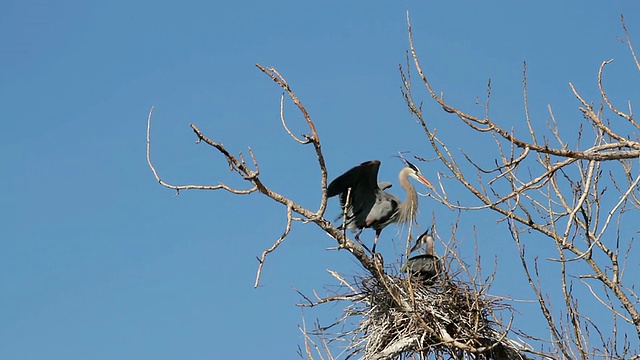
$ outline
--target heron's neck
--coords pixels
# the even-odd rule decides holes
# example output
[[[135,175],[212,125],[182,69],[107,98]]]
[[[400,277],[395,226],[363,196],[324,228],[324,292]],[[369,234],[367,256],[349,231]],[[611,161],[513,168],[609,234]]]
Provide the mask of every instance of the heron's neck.
[[[435,256],[434,241],[432,238],[428,238],[430,239],[427,239],[425,247],[425,254],[428,255]]]
[[[414,217],[417,212],[418,206],[418,201],[417,194],[414,188],[410,183],[408,179],[408,175],[411,170],[408,168],[403,168],[399,174],[399,182],[401,186],[406,192],[406,200],[399,205],[399,214],[398,218],[400,223],[408,222],[412,221]]]

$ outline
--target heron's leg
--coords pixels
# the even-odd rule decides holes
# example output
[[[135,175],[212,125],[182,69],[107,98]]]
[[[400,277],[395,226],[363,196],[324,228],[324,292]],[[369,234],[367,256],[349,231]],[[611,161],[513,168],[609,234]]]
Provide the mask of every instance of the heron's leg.
[[[364,228],[361,228],[357,233],[355,236],[355,240],[365,249],[369,252],[371,253],[371,249],[370,251],[369,249],[359,237],[362,232],[363,232]]]
[[[378,238],[381,232],[381,230],[376,230],[374,241],[373,247],[371,252],[374,253],[375,253],[376,246],[377,244]]]

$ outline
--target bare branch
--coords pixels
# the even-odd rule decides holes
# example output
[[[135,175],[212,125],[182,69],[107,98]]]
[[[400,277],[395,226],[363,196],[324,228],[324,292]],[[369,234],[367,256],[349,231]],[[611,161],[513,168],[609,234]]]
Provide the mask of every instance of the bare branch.
[[[267,68],[259,64],[255,64],[259,69],[277,83],[281,87],[285,90],[291,99],[298,108],[304,117],[311,132],[310,136],[305,134],[306,142],[303,143],[309,143],[313,144],[321,174],[321,188],[323,189],[321,203],[319,208],[311,219],[322,217],[326,208],[327,202],[326,192],[324,190],[327,186],[327,174],[325,161],[322,152],[320,144],[320,139],[313,122],[307,111],[300,101],[295,93],[291,89],[284,77],[274,68]],[[288,129],[285,125],[286,130],[291,134]],[[300,139],[294,137],[297,141]],[[284,120],[282,120],[284,125],[285,124]]]
[[[284,116],[284,93],[281,97],[280,106],[280,114],[281,122],[287,133],[297,142],[301,144],[305,144],[309,143],[309,140],[307,139],[304,140],[300,139],[293,134],[288,127]]]
[[[223,189],[234,194],[249,194],[258,190],[257,186],[254,186],[248,189],[235,189],[222,183],[215,185],[173,185],[166,182],[161,179],[151,160],[151,145],[150,136],[151,120],[154,108],[153,106],[149,113],[147,123],[147,137],[146,146],[147,162],[157,181],[163,186],[175,190],[179,193],[180,190],[214,190]],[[218,148],[224,150],[223,154],[229,159],[229,157],[234,158],[220,145],[212,142],[213,146]],[[195,126],[191,125],[198,134],[199,132]]]
[[[624,118],[630,122],[634,126],[638,129],[640,129],[640,125],[634,120],[631,114],[631,108],[630,110],[630,114],[626,114],[619,110],[615,107],[613,105],[609,99],[603,87],[602,82],[602,74],[605,66],[614,61],[612,59],[603,62],[600,67],[598,73],[598,85],[600,93],[605,102],[611,111],[612,111],[617,115]],[[604,131],[608,130],[607,126],[602,125]],[[630,104],[629,102],[629,107],[631,107]]]
[[[640,62],[637,57],[633,47],[631,39],[624,20],[624,16],[622,15],[621,14],[620,18],[622,26],[623,29],[626,37],[626,41],[625,42],[629,47],[631,53],[637,68],[639,72],[640,70]]]
[[[261,257],[256,259],[260,262],[259,263],[254,284],[254,288],[258,287],[263,265],[265,261],[268,254],[276,250],[279,245],[285,240],[291,229],[292,217],[292,206],[287,204],[286,218],[287,216],[286,222],[285,229],[283,233],[275,242],[271,247],[263,251]]]

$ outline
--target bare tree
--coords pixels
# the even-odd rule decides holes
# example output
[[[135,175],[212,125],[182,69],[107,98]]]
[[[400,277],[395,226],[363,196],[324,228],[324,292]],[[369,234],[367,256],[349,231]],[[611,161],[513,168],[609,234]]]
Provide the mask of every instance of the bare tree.
[[[448,103],[433,89],[421,67],[409,27],[410,58],[420,79],[433,99],[448,113],[455,115],[461,122],[477,132],[479,137],[490,137],[495,144],[496,166],[487,170],[477,164],[482,160],[462,153],[463,159],[451,152],[447,142],[436,135],[413,96],[409,71],[402,68],[403,94],[410,110],[422,127],[439,160],[449,171],[446,175],[469,191],[481,202],[481,206],[462,206],[447,196],[448,181],[440,181],[442,195],[435,199],[451,208],[469,211],[491,209],[503,216],[520,251],[519,255],[529,283],[537,296],[541,311],[550,326],[554,356],[569,358],[627,358],[637,355],[627,334],[618,327],[620,321],[636,329],[635,340],[640,339],[640,318],[637,306],[639,298],[634,289],[635,277],[624,277],[637,225],[639,205],[638,196],[640,144],[636,132],[640,127],[634,117],[630,101],[625,112],[614,106],[603,86],[603,70],[612,60],[604,61],[598,71],[598,87],[601,98],[597,106],[583,98],[571,82],[568,86],[580,103],[579,110],[592,131],[588,136],[581,126],[575,139],[562,139],[551,105],[549,111],[548,133],[535,128],[529,115],[525,63],[523,75],[524,110],[528,133],[520,134],[505,128],[490,118],[491,83],[487,88],[484,117],[474,116]],[[562,299],[549,299],[545,294],[546,282],[538,276],[539,258],[527,257],[523,238],[532,231],[544,236],[557,251],[557,258],[544,260],[559,263]],[[603,308],[612,314],[613,335],[599,329],[603,326],[591,320],[590,313],[601,312]],[[576,298],[572,291],[575,281],[587,288],[593,297],[592,301]],[[640,66],[624,21],[621,16],[625,39],[638,70]],[[561,317],[551,309],[564,306],[565,316]],[[461,161],[473,164],[473,172],[460,165]],[[569,147],[571,141],[577,143],[575,150]],[[587,147],[581,144],[586,140],[591,143]],[[608,120],[609,113],[618,118]]]
[[[320,172],[321,202],[314,211],[266,186],[251,148],[244,154],[233,155],[220,143],[209,138],[191,123],[198,141],[211,146],[227,160],[229,168],[249,184],[246,188],[234,188],[222,183],[211,185],[173,185],[162,180],[151,160],[150,128],[153,108],[149,114],[147,132],[147,161],[158,183],[173,190],[225,190],[234,194],[260,193],[285,206],[286,218],[282,234],[259,258],[255,282],[257,287],[268,255],[287,239],[293,222],[314,223],[337,242],[337,247],[352,254],[363,266],[366,273],[351,277],[331,272],[343,291],[327,297],[301,295],[305,301],[301,306],[314,306],[331,302],[343,302],[344,316],[334,324],[354,324],[350,328],[335,332],[332,326],[308,328],[303,320],[304,347],[299,350],[302,357],[324,359],[359,356],[369,359],[412,358],[464,358],[523,359],[535,356],[546,358],[639,358],[636,346],[640,338],[640,315],[633,274],[625,276],[632,251],[633,236],[638,230],[640,175],[638,164],[640,145],[636,132],[640,127],[633,114],[630,101],[622,111],[608,97],[603,84],[603,71],[612,60],[604,61],[597,73],[600,98],[597,106],[583,98],[573,84],[568,85],[578,101],[588,131],[581,127],[575,138],[562,138],[552,108],[548,106],[549,116],[548,129],[536,129],[529,115],[525,65],[523,73],[524,119],[529,130],[522,134],[509,130],[490,118],[491,83],[489,83],[482,117],[470,114],[449,103],[434,90],[421,66],[408,20],[409,50],[406,66],[401,66],[402,93],[410,111],[422,128],[439,162],[447,169],[439,178],[438,191],[428,195],[434,200],[459,211],[493,211],[500,214],[518,248],[522,266],[550,330],[549,339],[536,339],[516,330],[509,313],[509,299],[487,294],[494,275],[483,276],[478,261],[472,267],[457,256],[456,223],[452,228],[447,250],[443,257],[444,271],[437,283],[427,285],[398,270],[398,264],[386,264],[380,254],[370,254],[341,228],[325,218],[327,171],[319,135],[309,114],[284,77],[274,68],[255,65],[284,90],[306,121],[308,133],[298,137],[289,129],[284,113],[285,95],[281,97],[280,116],[282,125],[293,141],[313,148]],[[494,145],[494,158],[478,158],[465,154],[454,154],[450,149],[451,140],[441,138],[434,130],[435,119],[427,119],[420,102],[413,97],[411,73],[417,74],[421,83],[443,110],[477,132],[478,139]],[[549,289],[556,284],[540,276],[539,266],[543,261],[559,264],[560,299],[549,297]],[[557,257],[542,259],[526,250],[526,244],[536,233],[536,244],[543,243],[557,250]],[[464,205],[449,196],[451,188],[461,185],[479,200],[479,204]],[[640,66],[624,21],[621,17],[626,42],[639,72]],[[612,315],[608,324],[597,323],[590,314],[604,310]],[[585,288],[591,296],[587,299],[575,296],[574,287]],[[479,164],[494,160],[495,165],[487,169]],[[333,344],[344,341],[340,354]],[[633,337],[626,329],[636,329]]]

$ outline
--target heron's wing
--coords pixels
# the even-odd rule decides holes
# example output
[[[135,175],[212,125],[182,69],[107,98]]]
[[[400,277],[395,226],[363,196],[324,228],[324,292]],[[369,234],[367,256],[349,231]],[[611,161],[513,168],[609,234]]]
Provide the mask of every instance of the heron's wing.
[[[382,190],[377,190],[375,195],[375,200],[367,216],[366,222],[368,226],[370,226],[376,229],[381,229],[383,228],[396,219],[398,213],[401,200],[395,196]]]
[[[392,187],[392,183],[388,182],[378,182],[378,185],[379,189],[384,191],[385,190]]]
[[[397,216],[401,202],[401,200],[395,196],[383,190],[392,187],[392,184],[388,182],[379,182],[378,185],[379,188],[375,191],[376,195],[375,202],[372,207],[367,216],[366,222],[368,226],[370,226],[378,230],[383,228],[393,221]]]
[[[361,164],[352,168],[332,181],[327,188],[327,196],[330,197],[345,193],[346,193],[348,188],[352,188],[352,193],[354,188],[358,187],[363,188],[373,189],[377,188],[377,176],[380,162],[376,160],[372,160]]]
[[[354,167],[338,177],[330,183],[327,189],[327,196],[331,197],[336,195],[340,195],[340,202],[343,209],[347,203],[347,197],[348,189],[351,189],[347,213],[349,225],[355,225],[355,227],[365,227],[366,218],[376,201],[376,192],[380,191],[378,187],[377,178],[380,162],[376,160],[366,162]]]

